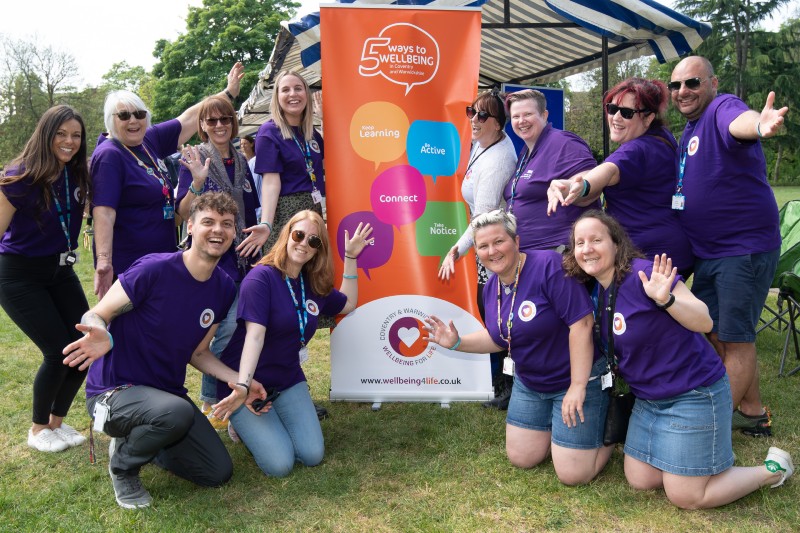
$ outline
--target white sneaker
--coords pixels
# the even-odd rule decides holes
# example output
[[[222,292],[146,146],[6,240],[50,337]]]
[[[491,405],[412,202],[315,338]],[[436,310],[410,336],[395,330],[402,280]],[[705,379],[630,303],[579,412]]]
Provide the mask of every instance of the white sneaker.
[[[771,486],[771,488],[776,488],[782,485],[794,472],[794,466],[790,454],[783,450],[776,447],[770,447],[764,463],[769,472],[774,473],[778,473],[782,476],[779,481]]]
[[[34,435],[31,427],[28,434],[28,445],[31,447],[44,452],[59,452],[65,450],[69,447],[69,444],[56,433],[48,428],[43,429],[38,433]]]
[[[87,441],[86,437],[72,427],[64,423],[60,427],[53,430],[56,434],[70,446],[78,446]]]

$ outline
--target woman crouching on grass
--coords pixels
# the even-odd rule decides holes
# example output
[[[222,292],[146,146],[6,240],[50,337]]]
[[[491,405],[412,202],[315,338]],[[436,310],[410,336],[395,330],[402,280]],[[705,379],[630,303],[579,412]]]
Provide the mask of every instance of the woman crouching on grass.
[[[577,280],[594,282],[598,304],[598,320],[602,346],[609,346],[609,333],[613,329],[613,352],[620,373],[636,397],[624,448],[624,471],[629,484],[636,489],[664,489],[669,500],[678,507],[692,509],[717,507],[734,501],[766,485],[777,487],[792,475],[794,468],[789,453],[775,447],[770,447],[763,466],[735,468],[731,440],[732,402],[728,378],[721,360],[703,334],[711,330],[712,322],[705,304],[694,296],[684,284],[666,254],[656,255],[653,262],[642,259],[618,221],[600,211],[588,211],[575,221],[570,239],[571,252],[563,259],[566,272]]]
[[[314,467],[322,461],[324,453],[323,434],[301,365],[308,357],[308,343],[316,331],[319,315],[347,314],[356,308],[358,292],[356,259],[368,243],[372,229],[369,224],[359,224],[351,238],[346,230],[344,237],[345,254],[343,279],[339,290],[333,289],[333,267],[328,237],[322,217],[314,211],[302,210],[293,216],[283,227],[272,249],[245,277],[240,287],[237,327],[221,359],[233,369],[238,369],[240,382],[249,384],[254,377],[263,384],[274,399],[261,410],[254,403],[252,411],[242,406],[230,416],[231,424],[266,475],[285,478],[292,470],[295,462]],[[218,381],[217,397],[221,398],[231,394],[226,383]]]
[[[428,340],[449,349],[473,353],[490,353],[508,349],[510,361],[505,362],[504,367],[513,369],[514,380],[506,422],[506,452],[512,464],[521,468],[530,468],[542,462],[551,454],[557,476],[562,483],[572,485],[588,483],[603,469],[614,447],[602,445],[608,398],[601,390],[598,376],[605,370],[605,359],[595,357],[592,340],[592,305],[587,292],[581,284],[565,276],[561,255],[553,251],[539,250],[520,253],[515,216],[500,209],[474,217],[471,225],[476,251],[481,262],[491,273],[484,289],[485,319],[486,329],[460,337],[452,321],[447,325],[434,315],[427,319]]]

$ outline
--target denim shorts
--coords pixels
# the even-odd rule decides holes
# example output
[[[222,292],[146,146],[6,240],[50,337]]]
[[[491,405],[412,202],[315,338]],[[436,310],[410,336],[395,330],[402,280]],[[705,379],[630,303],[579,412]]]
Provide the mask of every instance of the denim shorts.
[[[608,404],[608,393],[600,390],[600,378],[594,378],[605,371],[607,365],[604,358],[600,358],[593,366],[591,375],[594,379],[588,382],[583,406],[584,414],[584,423],[578,422],[578,426],[570,428],[565,425],[562,419],[562,402],[567,390],[548,393],[540,393],[526,387],[519,378],[515,375],[507,416],[506,423],[513,426],[531,430],[552,432],[551,442],[561,447],[575,449],[595,449],[603,447],[603,435]]]
[[[729,383],[727,375],[710,386],[697,388],[673,397],[661,400],[644,400],[637,397],[630,421],[624,449],[625,454],[665,472],[686,476],[709,476],[725,471],[733,465],[734,458],[732,449],[731,430],[733,409]]]
[[[769,252],[713,259],[697,259],[692,287],[692,292],[708,306],[713,323],[713,330],[722,342],[735,342],[750,343],[755,342],[755,330],[771,284],[775,274],[780,249]]]

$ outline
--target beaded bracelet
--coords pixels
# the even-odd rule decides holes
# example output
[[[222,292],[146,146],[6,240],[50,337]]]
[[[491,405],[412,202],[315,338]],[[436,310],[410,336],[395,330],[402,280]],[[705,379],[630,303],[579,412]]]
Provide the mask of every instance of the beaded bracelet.
[[[203,194],[205,190],[205,185],[198,191],[194,189],[193,184],[192,182],[189,187],[189,191],[194,194],[194,195],[199,196]]]

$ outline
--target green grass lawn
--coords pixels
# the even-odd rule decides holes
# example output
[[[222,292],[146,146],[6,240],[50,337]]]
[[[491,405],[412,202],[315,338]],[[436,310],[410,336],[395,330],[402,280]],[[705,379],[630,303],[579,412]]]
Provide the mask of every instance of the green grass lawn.
[[[597,531],[797,531],[800,523],[800,475],[779,489],[764,488],[732,504],[709,511],[682,512],[668,503],[662,491],[637,492],[627,487],[622,468],[622,455],[618,449],[604,472],[590,485],[574,488],[559,485],[550,461],[526,472],[509,465],[504,452],[504,413],[486,410],[473,403],[454,404],[451,409],[442,409],[436,404],[385,404],[379,412],[372,412],[369,404],[324,402],[332,417],[322,422],[326,443],[326,460],[316,468],[297,467],[287,479],[265,478],[243,445],[222,436],[233,458],[236,473],[230,483],[219,489],[202,489],[151,466],[144,467],[141,477],[155,499],[152,508],[133,512],[117,507],[107,471],[107,436],[96,434],[97,464],[88,463],[88,445],[57,454],[43,454],[27,447],[26,436],[30,424],[31,384],[42,355],[0,310],[0,397],[4,398],[5,415],[0,418],[0,531],[141,531],[164,532],[205,531]],[[738,465],[760,464],[771,444],[792,451],[800,464],[800,375],[778,378],[778,364],[784,336],[769,329],[758,336],[762,395],[774,415],[774,437],[757,440],[734,433],[733,440]],[[318,333],[312,344],[307,373],[316,399],[326,398],[329,387],[329,336]],[[67,422],[88,434],[89,419],[82,394],[78,396]],[[78,268],[87,292],[91,296],[91,268],[84,262]],[[775,191],[779,202],[800,197],[800,188]],[[194,398],[199,390],[199,374],[191,368],[187,384]],[[791,358],[790,369],[799,362]]]

